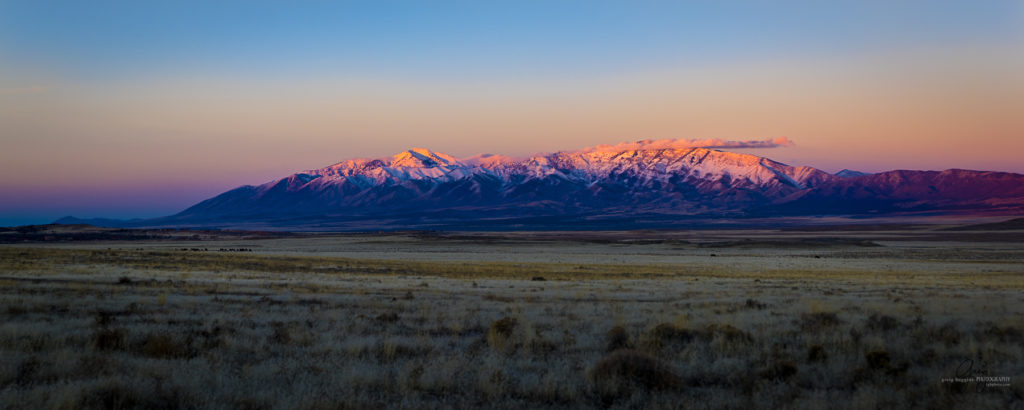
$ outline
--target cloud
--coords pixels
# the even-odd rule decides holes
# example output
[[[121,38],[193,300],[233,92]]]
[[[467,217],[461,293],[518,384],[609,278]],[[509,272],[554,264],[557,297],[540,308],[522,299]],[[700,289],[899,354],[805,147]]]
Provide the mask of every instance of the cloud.
[[[585,148],[576,152],[614,151],[613,152],[632,150],[682,149],[696,148],[731,149],[754,148],[771,148],[795,146],[794,142],[784,136],[772,139],[740,141],[723,140],[718,138],[706,139],[681,139],[641,140],[633,142],[625,142],[613,145],[606,144]]]

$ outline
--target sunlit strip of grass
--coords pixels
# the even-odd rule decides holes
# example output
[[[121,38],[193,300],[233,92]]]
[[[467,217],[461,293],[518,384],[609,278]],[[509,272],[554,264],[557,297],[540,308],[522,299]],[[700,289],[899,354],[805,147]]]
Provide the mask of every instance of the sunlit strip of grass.
[[[1022,274],[1010,272],[995,272],[973,275],[958,273],[923,272],[906,270],[881,272],[847,268],[840,263],[828,269],[771,269],[745,270],[731,267],[723,261],[722,265],[658,264],[642,264],[634,265],[524,262],[471,262],[405,261],[306,256],[288,256],[198,251],[98,250],[81,249],[0,247],[0,270],[7,272],[39,272],[75,267],[77,271],[88,272],[90,267],[114,267],[167,272],[247,272],[293,274],[339,274],[444,277],[470,279],[514,279],[527,280],[541,278],[549,280],[649,279],[716,278],[752,279],[805,279],[850,280],[873,283],[903,283],[990,286],[1005,288],[1024,288]]]

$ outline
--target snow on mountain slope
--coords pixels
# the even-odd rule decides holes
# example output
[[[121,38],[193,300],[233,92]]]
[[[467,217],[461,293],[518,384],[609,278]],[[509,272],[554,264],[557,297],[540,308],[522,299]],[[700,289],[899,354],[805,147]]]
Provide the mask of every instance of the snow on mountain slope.
[[[747,185],[756,186],[786,184],[799,188],[830,178],[827,173],[808,167],[794,167],[755,156],[699,148],[614,151],[564,152],[536,156],[519,161],[509,157],[492,155],[475,156],[462,161],[448,155],[419,148],[414,148],[389,158],[370,160],[364,159],[348,160],[325,168],[308,171],[302,174],[320,177],[334,181],[357,177],[365,177],[379,184],[396,183],[411,180],[429,180],[448,182],[481,175],[511,178],[522,176],[540,178],[554,175],[589,184],[619,175],[628,174],[645,181],[654,180],[665,182],[675,177],[683,176],[693,180],[718,181],[725,178]]]
[[[810,167],[794,167],[757,156],[699,148],[674,149],[590,150],[537,155],[521,160],[502,156],[482,155],[461,160],[448,155],[416,147],[388,158],[347,160],[324,168],[310,170],[261,185],[241,187],[196,205],[179,215],[213,218],[291,214],[297,215],[381,211],[392,209],[432,209],[478,207],[588,209],[621,209],[654,210],[682,213],[703,212],[711,208],[739,209],[752,203],[764,203],[836,177]]]
[[[313,221],[343,218],[412,218],[474,220],[570,215],[637,215],[641,214],[726,216],[747,215],[821,215],[842,212],[900,212],[904,210],[951,209],[997,209],[1005,213],[1024,208],[1024,175],[952,170],[939,173],[920,171],[899,171],[851,177],[833,175],[811,167],[789,165],[758,156],[701,148],[680,148],[649,141],[643,144],[631,144],[536,155],[522,160],[493,154],[462,159],[417,147],[387,158],[346,160],[327,167],[305,171],[257,186],[244,186],[211,198],[169,218],[176,222],[273,220],[284,226],[294,220]]]

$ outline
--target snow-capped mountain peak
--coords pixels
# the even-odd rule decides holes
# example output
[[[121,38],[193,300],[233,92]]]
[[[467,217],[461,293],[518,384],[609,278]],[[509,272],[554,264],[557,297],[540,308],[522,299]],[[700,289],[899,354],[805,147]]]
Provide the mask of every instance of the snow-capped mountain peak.
[[[172,217],[177,221],[280,220],[282,224],[294,224],[294,220],[320,221],[340,218],[358,224],[363,215],[390,221],[398,215],[419,220],[428,227],[449,220],[503,221],[509,218],[570,215],[589,220],[587,215],[617,215],[622,218],[653,213],[668,218],[702,215],[821,214],[831,212],[899,212],[930,207],[996,209],[1000,212],[1020,212],[1024,205],[1024,175],[959,170],[955,172],[894,171],[849,179],[806,166],[793,166],[762,157],[698,147],[680,147],[678,142],[642,141],[623,145],[536,155],[523,159],[494,155],[480,155],[463,159],[417,147],[386,158],[346,160],[327,167],[302,172],[258,186],[243,186],[202,202]]]
[[[590,186],[598,182],[629,178],[648,185],[653,184],[663,185],[684,183],[696,186],[714,184],[719,187],[758,187],[773,189],[778,186],[789,186],[802,189],[835,177],[822,171],[808,167],[794,167],[758,156],[701,148],[664,148],[656,144],[647,144],[639,149],[635,147],[617,151],[611,149],[567,151],[538,155],[522,160],[500,155],[484,154],[461,160],[449,155],[422,148],[413,148],[399,153],[389,158],[348,160],[323,168],[302,173],[336,182],[350,180],[364,186],[379,184],[398,184],[412,180],[447,182],[482,176],[502,179],[505,186],[524,178],[534,179],[555,176]]]
[[[402,167],[429,168],[441,166],[462,166],[463,164],[455,158],[446,154],[433,152],[424,148],[413,148],[395,155],[391,159],[389,166],[394,167]]]

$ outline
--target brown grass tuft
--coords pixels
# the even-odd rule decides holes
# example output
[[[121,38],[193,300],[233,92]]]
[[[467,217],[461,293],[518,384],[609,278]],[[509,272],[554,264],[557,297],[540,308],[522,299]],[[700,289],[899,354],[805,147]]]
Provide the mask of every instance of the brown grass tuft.
[[[488,345],[493,349],[500,351],[507,351],[514,347],[511,341],[514,331],[519,323],[515,319],[510,317],[505,317],[492,323],[488,331],[487,338]]]

